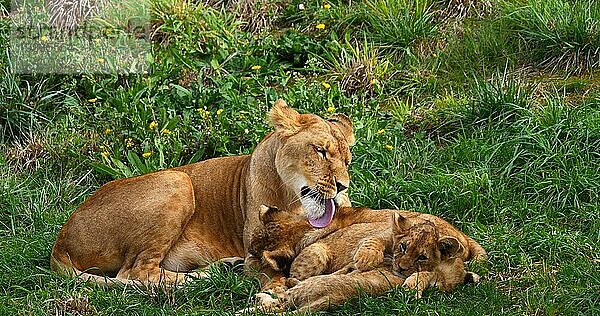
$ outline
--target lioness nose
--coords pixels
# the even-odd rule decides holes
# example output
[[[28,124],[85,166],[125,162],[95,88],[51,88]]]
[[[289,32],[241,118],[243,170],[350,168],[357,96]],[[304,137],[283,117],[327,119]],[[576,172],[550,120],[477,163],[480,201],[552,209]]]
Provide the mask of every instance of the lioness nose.
[[[339,182],[336,182],[336,188],[338,193],[348,188],[346,187],[348,186],[346,186]]]

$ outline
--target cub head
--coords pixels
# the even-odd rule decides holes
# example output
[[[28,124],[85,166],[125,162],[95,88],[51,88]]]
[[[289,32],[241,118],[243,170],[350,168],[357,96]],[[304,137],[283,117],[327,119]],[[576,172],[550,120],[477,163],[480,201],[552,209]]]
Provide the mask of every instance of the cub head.
[[[290,188],[302,204],[309,222],[314,227],[325,227],[331,223],[337,207],[343,203],[345,192],[349,185],[350,180],[348,170],[351,159],[350,147],[355,141],[352,124],[349,118],[341,114],[337,114],[326,120],[314,114],[300,114],[289,106],[282,100],[277,100],[269,112],[269,119],[275,130],[274,134],[279,140],[281,145],[275,155],[275,166],[280,177]]]
[[[429,221],[416,219],[416,222],[410,222],[400,214],[394,213],[392,226],[393,238],[393,258],[392,267],[394,274],[407,277],[416,272],[425,271],[431,271],[443,261],[454,257],[465,248],[456,238],[449,236],[440,236],[439,232],[435,225]],[[411,219],[410,221],[415,221],[415,219]]]
[[[259,216],[263,226],[255,231],[250,241],[248,251],[253,257],[258,258],[261,262],[270,266],[273,270],[288,273],[292,262],[296,256],[295,248],[305,233],[312,228],[307,222],[305,218],[289,212],[282,211],[275,207],[268,207],[261,204]]]

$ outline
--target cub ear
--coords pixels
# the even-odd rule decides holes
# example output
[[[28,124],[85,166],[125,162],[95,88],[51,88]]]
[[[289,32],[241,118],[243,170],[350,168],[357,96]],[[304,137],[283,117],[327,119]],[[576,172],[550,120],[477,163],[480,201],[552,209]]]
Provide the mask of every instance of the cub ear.
[[[410,227],[408,222],[405,217],[396,212],[393,212],[393,220],[392,229],[395,235],[396,234],[402,234],[406,232]]]
[[[355,137],[353,131],[353,126],[352,122],[346,115],[342,114],[333,114],[328,121],[337,127],[338,127],[346,139],[349,145],[350,146],[354,145],[355,141]]]
[[[268,116],[270,124],[275,128],[275,132],[280,136],[285,138],[293,135],[298,132],[301,126],[300,118],[300,114],[295,110],[288,106],[284,100],[278,99],[274,104],[270,110]]]
[[[462,244],[458,240],[457,238],[450,236],[443,236],[438,241],[439,248],[442,256],[442,259],[446,259],[450,258],[455,257],[460,254],[463,248]]]
[[[265,223],[272,222],[273,220],[273,215],[279,212],[280,210],[276,207],[270,207],[265,205],[261,205],[260,207],[259,214],[259,218],[263,224]]]
[[[271,251],[263,251],[262,255],[264,260],[273,270],[278,271],[283,271],[287,270],[288,264],[289,263],[285,251],[281,250],[275,250]]]

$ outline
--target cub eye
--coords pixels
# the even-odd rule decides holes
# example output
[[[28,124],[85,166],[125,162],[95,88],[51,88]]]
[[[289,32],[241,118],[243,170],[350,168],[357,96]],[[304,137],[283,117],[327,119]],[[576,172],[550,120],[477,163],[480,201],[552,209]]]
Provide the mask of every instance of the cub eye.
[[[325,159],[327,156],[327,152],[324,148],[320,147],[317,147],[316,149],[317,153],[321,156],[321,158]]]
[[[401,243],[398,245],[398,249],[401,253],[405,253],[407,248],[407,245],[405,243]]]
[[[429,260],[428,259],[427,256],[423,255],[419,255],[417,259],[417,261],[422,261],[420,262],[425,261]]]

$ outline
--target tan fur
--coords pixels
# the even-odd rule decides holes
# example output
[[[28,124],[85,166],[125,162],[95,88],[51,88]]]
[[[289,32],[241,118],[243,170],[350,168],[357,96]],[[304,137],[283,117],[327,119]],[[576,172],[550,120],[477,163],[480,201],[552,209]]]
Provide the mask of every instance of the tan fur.
[[[60,231],[52,251],[52,269],[60,273],[75,274],[100,282],[107,276],[119,280],[174,283],[184,279],[182,272],[188,272],[220,259],[230,257],[245,257],[251,236],[260,224],[258,213],[259,206],[263,203],[280,207],[299,216],[318,215],[322,210],[318,206],[307,209],[299,197],[302,187],[309,188],[317,198],[333,198],[338,205],[348,201],[345,190],[336,191],[349,185],[348,165],[351,159],[349,145],[354,142],[350,120],[342,115],[334,115],[329,121],[312,114],[300,114],[287,106],[283,100],[277,100],[269,113],[269,120],[276,130],[264,138],[251,155],[217,158],[133,178],[114,181],[104,185],[85,201],[71,216]]]
[[[349,299],[363,294],[370,295],[379,295],[404,283],[405,279],[395,275],[386,268],[361,272],[357,271],[347,274],[338,274],[320,275],[308,278],[289,289],[275,293],[262,292],[255,295],[257,306],[245,309],[236,314],[241,315],[255,314],[257,310],[269,312],[282,312],[292,309],[296,309],[291,312],[300,314],[325,310],[342,304]]]
[[[332,224],[325,229],[313,229],[298,218],[280,210],[262,206],[261,219],[265,224],[262,230],[258,230],[251,243],[251,254],[258,260],[280,271],[289,272],[290,279],[280,281],[274,286],[263,288],[269,293],[278,295],[276,300],[266,293],[257,293],[260,309],[281,311],[291,307],[300,307],[299,311],[327,309],[331,304],[339,304],[359,293],[355,285],[365,286],[368,294],[379,294],[399,284],[418,291],[418,297],[428,286],[436,286],[447,292],[467,280],[478,281],[479,276],[465,270],[464,262],[470,260],[485,260],[486,252],[479,244],[442,219],[432,215],[406,211],[358,209],[350,208],[342,209]],[[425,254],[433,260],[418,261],[421,254]],[[344,275],[351,268],[357,270]]]
[[[392,267],[394,274],[407,277],[404,287],[417,290],[417,297],[420,297],[423,290],[430,286],[435,286],[444,291],[450,291],[457,285],[469,280],[478,281],[480,277],[471,272],[467,272],[465,267],[464,262],[471,259],[482,260],[486,258],[486,253],[480,245],[451,225],[444,221],[432,220],[432,216],[405,217],[395,212],[392,224],[393,254]]]
[[[376,236],[382,234],[381,227],[386,227],[390,236],[388,221],[392,213],[381,212],[363,208],[341,208],[332,222],[327,228],[319,229],[312,228],[302,217],[271,207],[261,206],[260,218],[263,224],[261,228],[256,231],[250,243],[249,253],[276,271],[281,271],[292,278],[303,280],[311,276],[328,273],[332,273],[343,268],[353,261],[354,253],[358,245],[366,247],[368,243],[364,245],[360,243],[365,237]],[[307,245],[303,245],[309,235],[311,241],[317,234],[321,238]]]

